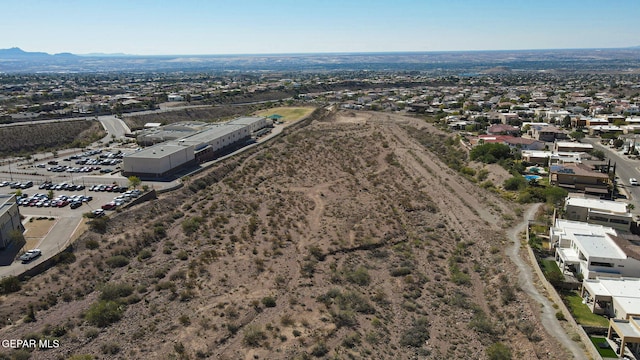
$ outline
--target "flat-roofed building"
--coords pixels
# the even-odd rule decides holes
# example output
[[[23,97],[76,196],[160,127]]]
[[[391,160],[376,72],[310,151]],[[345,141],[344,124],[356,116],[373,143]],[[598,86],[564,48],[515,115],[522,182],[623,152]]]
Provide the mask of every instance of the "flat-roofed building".
[[[628,319],[634,316],[640,316],[640,279],[636,278],[619,278],[599,277],[595,279],[584,279],[583,286],[581,294],[586,304],[594,314],[598,314],[605,315],[609,317],[621,319]]]
[[[174,140],[160,143],[127,155],[123,159],[123,175],[128,176],[134,175],[144,178],[164,178],[179,170],[197,163],[213,159],[227,149],[244,144],[251,138],[250,126],[243,124],[225,124],[210,124],[199,131],[189,131],[186,135]]]
[[[627,210],[628,203],[575,196],[570,196],[565,199],[564,213],[566,219],[611,227],[612,228],[621,231],[629,232],[633,219],[633,215]]]
[[[640,349],[640,317],[630,317],[628,320],[613,318],[609,319],[609,326],[607,336],[608,339],[613,340],[616,334],[620,340],[615,350],[616,354],[627,359],[635,358],[634,353],[637,354]]]
[[[591,144],[577,142],[565,141],[558,141],[554,143],[554,150],[557,152],[582,152],[587,153],[593,150],[593,145]]]
[[[555,259],[562,271],[571,271],[577,274],[581,274],[585,279],[593,279],[599,276],[604,277],[640,277],[640,247],[631,241],[619,236],[613,228],[599,225],[560,219],[556,219],[555,226],[550,229],[550,245],[555,248]]]
[[[254,133],[272,124],[272,121],[267,119],[266,117],[241,117],[230,121],[226,123],[229,125],[243,125],[248,127],[250,133]]]
[[[14,230],[23,233],[25,229],[21,222],[21,219],[15,195],[11,194],[12,195],[0,195],[0,249],[3,249],[7,247],[11,241],[11,234]]]
[[[178,169],[195,164],[194,146],[191,144],[181,144],[178,142],[166,142],[164,143],[155,145],[127,155],[123,159],[122,171],[124,176],[129,176],[134,175],[143,178],[162,178],[167,176]]]

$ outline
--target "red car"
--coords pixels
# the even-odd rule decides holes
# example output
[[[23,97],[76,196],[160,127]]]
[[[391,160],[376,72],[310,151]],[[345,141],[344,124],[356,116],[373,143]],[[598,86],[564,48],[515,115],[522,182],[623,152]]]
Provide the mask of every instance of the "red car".
[[[102,205],[102,207],[101,208],[105,210],[111,210],[115,209],[117,205],[116,206],[115,202],[109,202],[109,203]]]

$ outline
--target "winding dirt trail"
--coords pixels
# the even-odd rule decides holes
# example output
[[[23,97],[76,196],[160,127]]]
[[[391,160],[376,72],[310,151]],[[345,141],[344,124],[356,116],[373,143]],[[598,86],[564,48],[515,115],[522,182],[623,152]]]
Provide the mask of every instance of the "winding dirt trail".
[[[508,235],[513,244],[507,251],[507,254],[517,267],[519,271],[518,277],[520,286],[527,295],[541,304],[541,310],[540,319],[546,331],[552,336],[573,355],[573,358],[579,360],[588,358],[587,354],[581,348],[578,343],[574,342],[565,331],[555,316],[556,310],[553,306],[552,302],[545,296],[541,294],[535,284],[533,271],[529,265],[519,256],[520,248],[520,243],[519,234],[525,230],[529,220],[533,219],[536,213],[539,208],[540,204],[536,204],[529,207],[525,213],[522,221],[508,231]]]

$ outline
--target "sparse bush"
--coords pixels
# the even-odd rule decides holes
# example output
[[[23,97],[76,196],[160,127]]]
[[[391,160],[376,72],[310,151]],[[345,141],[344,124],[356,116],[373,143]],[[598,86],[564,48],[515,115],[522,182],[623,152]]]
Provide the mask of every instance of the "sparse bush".
[[[202,217],[195,216],[197,217],[192,217],[187,219],[182,222],[181,226],[184,233],[188,236],[196,232],[200,226],[203,221],[204,221]]]
[[[108,217],[106,216],[102,216],[102,217],[91,219],[88,223],[89,226],[92,231],[102,234],[106,232],[108,223]]]
[[[144,249],[140,251],[138,255],[138,260],[145,260],[153,256],[151,251],[147,249]]]
[[[131,285],[124,283],[110,283],[103,286],[101,290],[100,299],[110,301],[117,301],[122,298],[126,297],[132,294],[134,289]]]
[[[430,337],[429,332],[429,323],[427,317],[421,317],[414,320],[412,326],[403,333],[400,340],[400,345],[404,346],[413,347],[422,347],[425,343]]]
[[[91,239],[92,240],[87,240],[87,242],[85,244],[86,248],[91,250],[99,248],[99,242],[95,240]]]
[[[512,358],[511,349],[505,345],[501,343],[494,343],[487,349],[486,353],[489,360],[511,360]]]
[[[101,345],[101,350],[103,354],[108,355],[115,355],[120,352],[120,348],[118,344],[113,342],[109,342]]]
[[[314,347],[311,351],[311,355],[312,355],[316,357],[322,357],[328,353],[329,349],[324,341],[320,341]]]
[[[100,327],[105,327],[111,324],[120,320],[123,311],[123,307],[117,303],[113,301],[105,300],[101,300],[91,305],[85,316],[86,320],[91,324]]]
[[[354,270],[350,271],[345,271],[344,274],[346,280],[350,282],[361,286],[365,286],[369,285],[370,281],[370,276],[366,268],[362,266],[360,266]]]
[[[267,339],[266,333],[259,327],[255,325],[251,325],[246,328],[244,332],[243,343],[248,346],[255,347],[260,346],[261,342]]]
[[[179,321],[183,326],[187,326],[191,324],[191,321],[188,315],[184,314],[179,317]]]
[[[268,297],[263,297],[261,301],[264,306],[267,307],[276,307],[276,300],[275,298],[271,296],[266,296]]]
[[[13,276],[9,276],[0,280],[0,294],[5,295],[3,294],[7,294],[19,291],[21,289],[21,285],[20,281],[17,277]]]
[[[112,268],[118,268],[126,266],[129,264],[129,261],[125,256],[121,255],[115,255],[105,260],[105,263]]]

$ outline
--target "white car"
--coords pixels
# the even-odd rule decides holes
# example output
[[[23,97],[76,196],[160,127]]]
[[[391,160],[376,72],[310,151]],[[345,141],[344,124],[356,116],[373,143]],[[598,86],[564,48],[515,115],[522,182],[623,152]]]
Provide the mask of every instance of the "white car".
[[[41,254],[41,250],[39,249],[33,249],[26,252],[18,258],[24,263],[28,262],[40,256]]]
[[[640,182],[639,184],[636,178],[630,178],[629,180],[629,184],[633,186],[639,186],[640,184]]]

